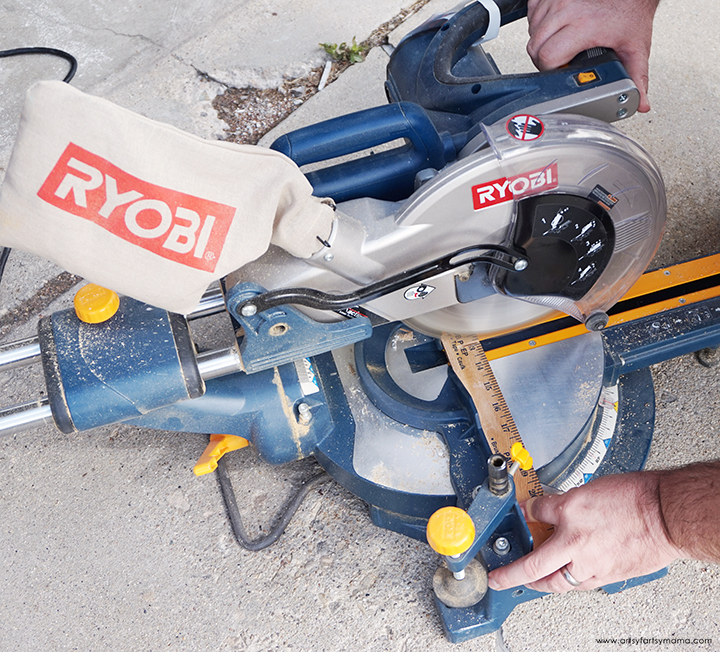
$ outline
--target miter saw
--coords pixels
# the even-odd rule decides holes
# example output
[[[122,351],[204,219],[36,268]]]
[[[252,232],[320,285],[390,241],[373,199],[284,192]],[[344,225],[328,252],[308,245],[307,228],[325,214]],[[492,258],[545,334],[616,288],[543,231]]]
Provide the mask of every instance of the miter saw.
[[[429,520],[441,508],[458,507],[471,518],[472,532],[464,550],[438,545],[451,574],[449,587],[436,586],[437,604],[448,637],[456,642],[497,630],[516,604],[541,595],[527,588],[497,593],[482,585],[487,572],[532,550],[533,538],[520,512],[509,464],[488,441],[470,389],[448,365],[447,334],[481,343],[493,375],[524,444],[533,457],[540,489],[564,491],[597,475],[642,468],[653,433],[654,403],[649,364],[720,343],[720,257],[714,256],[642,275],[660,242],[666,211],[664,188],[657,166],[642,148],[608,123],[635,113],[640,95],[613,52],[597,49],[582,54],[561,71],[503,76],[480,42],[505,23],[525,15],[524,2],[474,2],[426,22],[397,45],[388,65],[388,105],[338,118],[281,136],[272,146],[305,167],[316,194],[337,202],[333,231],[311,259],[298,259],[276,248],[222,280],[222,290],[210,290],[190,320],[227,309],[236,331],[236,346],[197,354],[186,318],[122,297],[109,320],[91,324],[78,317],[83,304],[109,300],[95,287],[75,301],[80,307],[42,318],[38,337],[0,349],[0,368],[6,369],[42,359],[49,398],[0,412],[0,432],[7,434],[49,421],[67,433],[121,421],[139,426],[183,432],[220,433],[249,440],[263,460],[277,465],[313,455],[334,479],[367,502],[375,524],[424,540]],[[606,588],[612,592],[649,577]]]

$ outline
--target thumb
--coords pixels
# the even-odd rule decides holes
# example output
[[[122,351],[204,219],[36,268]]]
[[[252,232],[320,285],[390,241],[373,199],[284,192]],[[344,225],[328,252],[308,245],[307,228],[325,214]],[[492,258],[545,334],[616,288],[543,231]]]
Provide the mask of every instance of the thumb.
[[[648,99],[649,75],[649,67],[647,53],[637,52],[618,52],[619,55],[628,73],[637,87],[640,93],[640,103],[638,111],[643,113],[647,112],[651,109]]]
[[[559,511],[564,501],[564,494],[553,494],[533,497],[520,504],[521,509],[525,518],[528,523],[539,522],[556,525],[558,521]]]

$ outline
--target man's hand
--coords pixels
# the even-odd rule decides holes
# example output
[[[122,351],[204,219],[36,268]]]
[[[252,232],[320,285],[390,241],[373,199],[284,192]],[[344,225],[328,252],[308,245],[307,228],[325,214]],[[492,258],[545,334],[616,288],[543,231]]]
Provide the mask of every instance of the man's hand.
[[[612,48],[617,53],[640,92],[640,112],[650,111],[647,95],[648,89],[648,61],[651,47],[652,23],[659,0],[528,0],[529,41],[526,49],[539,70],[554,69],[566,64],[581,51],[595,47]]]
[[[605,476],[561,495],[549,495],[527,501],[523,508],[527,519],[553,524],[556,530],[544,544],[525,557],[490,573],[490,587],[497,590],[523,585],[539,591],[561,593],[575,588],[561,575],[564,566],[580,584],[576,589],[585,590],[660,570],[683,554],[670,540],[664,521],[660,501],[661,472],[641,472],[621,475]]]

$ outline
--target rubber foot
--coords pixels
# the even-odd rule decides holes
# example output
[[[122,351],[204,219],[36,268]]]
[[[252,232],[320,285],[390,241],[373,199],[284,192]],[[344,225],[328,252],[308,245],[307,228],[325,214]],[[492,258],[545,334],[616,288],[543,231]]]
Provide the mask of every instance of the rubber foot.
[[[720,349],[717,347],[711,347],[696,351],[696,359],[704,366],[710,368],[717,366],[720,361]]]
[[[488,586],[487,572],[480,562],[474,559],[465,568],[465,579],[457,580],[449,569],[443,566],[437,569],[433,578],[433,589],[437,597],[442,603],[451,608],[466,608],[475,605],[485,596]]]

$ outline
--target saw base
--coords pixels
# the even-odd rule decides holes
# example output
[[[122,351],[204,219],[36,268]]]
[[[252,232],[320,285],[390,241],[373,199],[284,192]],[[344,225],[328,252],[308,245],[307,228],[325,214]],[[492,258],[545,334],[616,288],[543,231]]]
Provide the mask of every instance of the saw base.
[[[315,456],[335,479],[370,505],[371,520],[378,526],[424,541],[427,520],[440,506],[455,505],[468,508],[487,476],[486,461],[491,453],[476,417],[471,399],[448,368],[444,354],[435,339],[418,334],[397,323],[375,328],[372,338],[345,350],[333,352],[333,361],[317,365],[321,378],[331,373],[340,378],[348,403],[348,427],[322,441]],[[556,390],[554,375],[568,376],[563,360],[575,369],[583,359],[591,377],[573,374],[575,386],[568,385],[555,408],[574,429],[545,452],[551,457],[538,470],[543,484],[564,489],[601,475],[638,470],[644,466],[652,438],[655,405],[651,372],[646,368],[623,376],[609,388],[603,387],[606,363],[602,336],[595,334],[582,338],[526,356],[513,356],[516,372],[544,378],[533,387],[504,378],[503,364],[495,364],[508,403],[524,403],[530,417],[520,421],[526,429],[544,422],[538,417]],[[542,596],[538,592],[520,588],[501,592],[490,591],[472,607],[450,607],[436,599],[447,637],[457,643],[497,630],[517,604]],[[489,571],[521,557],[533,548],[526,525],[517,505],[503,518],[475,560]],[[498,556],[492,545],[501,536],[509,542],[510,552]],[[658,574],[625,583],[624,587],[656,578]],[[556,427],[553,415],[545,415],[546,428]]]
[[[456,495],[463,503],[472,500],[465,495],[484,481],[484,472],[477,476],[472,467],[478,462],[481,467],[490,454],[483,437],[468,432],[475,427],[475,412],[468,395],[452,373],[448,373],[447,359],[438,342],[396,323],[374,328],[373,337],[348,350],[335,353],[334,358],[355,419],[353,465],[356,473],[368,480],[405,494],[440,496]],[[603,468],[638,469],[644,464],[652,435],[654,404],[652,380],[648,370],[624,377],[621,383],[612,379],[602,336],[594,333],[490,362],[527,448],[534,457],[541,483],[563,491],[587,481],[605,459],[617,460]],[[471,441],[475,452],[471,462],[458,459],[452,441],[457,437]],[[632,432],[635,440],[626,442],[625,430]],[[473,477],[474,484],[459,477]]]

